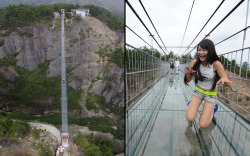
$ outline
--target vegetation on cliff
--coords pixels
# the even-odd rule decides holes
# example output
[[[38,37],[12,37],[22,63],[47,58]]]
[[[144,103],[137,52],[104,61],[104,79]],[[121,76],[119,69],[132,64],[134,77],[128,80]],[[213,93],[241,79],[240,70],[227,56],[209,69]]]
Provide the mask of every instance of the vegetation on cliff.
[[[124,30],[124,22],[118,18],[116,16],[112,15],[112,13],[106,9],[98,6],[92,5],[85,5],[83,6],[90,9],[90,14],[98,19],[103,22],[107,23],[107,25],[110,29],[123,32]]]
[[[56,4],[48,5],[30,6],[21,4],[16,6],[15,5],[11,5],[7,7],[3,8],[0,9],[0,30],[7,30],[11,29],[12,30],[18,28],[16,27],[21,27],[34,24],[35,22],[39,22],[43,20],[52,20],[54,15],[53,14],[54,10],[60,12],[63,7],[66,11],[70,11],[71,9],[75,9],[80,7],[80,5],[76,4],[77,5],[71,4]]]
[[[27,135],[29,131],[29,127],[27,123],[20,122],[18,121],[14,121],[6,117],[4,117],[0,116],[0,137],[15,138],[19,137],[23,137]]]
[[[41,107],[49,110],[54,109],[61,109],[61,77],[59,76],[48,78],[46,76],[46,72],[49,66],[50,62],[47,60],[38,65],[37,69],[33,71],[28,71],[23,68],[16,66],[16,61],[15,57],[16,57],[18,53],[14,53],[0,59],[0,67],[7,66],[12,66],[15,70],[20,76],[16,77],[12,80],[7,79],[1,75],[0,87],[6,87],[10,84],[15,87],[9,88],[5,94],[5,101],[11,101],[12,105],[17,106],[20,108],[27,108],[34,107],[38,108]],[[81,98],[82,90],[75,90],[70,87],[67,88],[68,98],[68,106],[69,110],[81,109],[79,102],[80,98]]]
[[[78,133],[78,134],[74,139],[77,145],[79,145],[82,150],[84,151],[85,155],[99,155],[112,156],[119,153],[123,152],[118,142],[114,139],[110,139],[106,137],[102,136],[94,137],[90,135],[85,136],[80,133]]]
[[[124,49],[120,48],[116,48],[113,52],[113,49],[109,47],[111,46],[109,45],[104,46],[106,47],[100,47],[100,49],[94,53],[98,54],[101,57],[106,57],[104,56],[111,58],[111,61],[117,65],[118,67],[123,68],[124,68]]]
[[[42,62],[40,57],[34,63],[26,62],[23,66],[32,64],[32,72],[16,65],[17,62],[16,57],[20,58],[24,56],[25,50],[22,49],[18,57],[18,53],[7,54],[4,58],[0,58],[0,68],[14,75],[13,79],[9,79],[7,74],[0,72],[0,94],[2,102],[0,107],[8,113],[1,112],[2,115],[11,119],[20,119],[26,121],[35,121],[46,122],[60,127],[61,123],[61,114],[58,113],[46,115],[41,115],[47,110],[53,110],[48,112],[50,113],[55,111],[60,113],[61,105],[61,76],[48,77],[50,74],[48,69],[50,65],[49,59]],[[35,33],[31,30],[21,29],[17,27],[22,27],[35,25],[38,23],[52,23],[53,16],[53,12],[56,11],[60,12],[60,8],[64,8],[67,12],[68,10],[80,7],[79,5],[63,4],[52,4],[54,5],[31,6],[22,5],[16,6],[11,6],[0,9],[0,36],[6,36],[13,31],[20,36],[31,37],[30,39],[37,37]],[[105,101],[101,105],[103,110],[109,108],[109,113],[116,113],[119,117],[104,117],[85,117],[77,118],[76,116],[80,115],[82,110],[79,101],[83,95],[83,90],[74,89],[68,86],[67,90],[68,96],[68,109],[71,114],[75,113],[74,117],[69,115],[68,120],[70,124],[75,124],[89,127],[90,130],[110,133],[115,136],[116,139],[124,140],[124,109],[115,104],[106,104]],[[115,49],[115,51],[111,50],[109,54],[106,55],[110,60],[121,68],[123,67],[123,57],[124,53],[123,49]],[[117,20],[112,21],[115,17],[106,11],[99,17],[105,18],[104,22],[113,30],[121,30],[121,23],[116,21]],[[99,146],[102,153],[116,153],[109,148],[104,147],[104,151],[101,144],[96,144]],[[73,79],[68,74],[77,67],[72,68],[67,70],[67,79],[69,82]],[[0,39],[0,46],[7,46],[12,44]],[[112,77],[104,77],[102,81],[113,81],[117,79]],[[65,13],[68,19],[76,17],[71,17],[71,14]],[[34,131],[32,131],[32,136],[34,137],[39,135]],[[72,44],[78,41],[76,37],[75,39],[71,40]],[[75,76],[74,78],[82,82],[82,79]],[[85,36],[83,30],[79,35]],[[60,19],[58,19],[58,26],[60,23]],[[50,27],[46,30],[51,31]],[[57,25],[57,21],[55,20],[55,25]],[[6,54],[11,52],[3,52]],[[37,65],[38,61],[41,63]],[[111,90],[113,88],[106,88]],[[25,114],[28,112],[32,114]]]
[[[58,11],[60,13],[62,8],[64,8],[66,13],[65,14],[68,19],[72,18],[71,14],[67,12],[71,12],[71,9],[76,9],[80,7],[82,7],[78,4],[58,4],[46,5],[32,6],[20,4],[21,5],[8,5],[10,6],[4,8],[0,8],[0,30],[5,30],[0,35],[1,36],[8,36],[12,31],[17,30],[18,27],[22,27],[35,24],[45,20],[46,21],[50,21],[53,19],[54,15],[53,16],[54,11]],[[105,22],[110,29],[118,31],[123,31],[124,29],[124,22],[115,16],[109,11],[103,8],[97,6],[91,5],[84,6],[90,8],[90,12],[93,16],[102,21]],[[17,32],[21,35],[31,37],[32,35],[31,33],[27,32]],[[80,16],[76,16],[75,19],[78,20]],[[1,47],[1,42],[0,45]]]
[[[90,130],[95,131],[99,131],[105,133],[111,133],[115,138],[123,140],[124,138],[124,127],[122,122],[120,121],[118,121],[116,122],[108,117],[86,117],[78,118],[70,116],[68,116],[68,124],[74,124],[82,126],[85,126],[89,127]],[[2,111],[1,116],[10,118],[15,119],[19,119],[25,121],[34,121],[45,122],[56,126],[60,126],[62,122],[61,119],[61,114],[57,113],[56,114],[52,114],[36,116],[23,113],[19,113],[9,112],[6,113]],[[117,130],[113,129],[112,126],[113,126],[115,125],[117,126]]]

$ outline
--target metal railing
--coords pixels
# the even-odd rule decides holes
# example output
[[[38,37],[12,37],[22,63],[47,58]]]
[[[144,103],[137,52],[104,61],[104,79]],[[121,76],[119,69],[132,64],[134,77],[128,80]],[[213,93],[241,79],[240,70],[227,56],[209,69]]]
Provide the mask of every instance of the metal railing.
[[[146,52],[144,52],[132,46],[127,44],[126,47],[126,96],[126,155],[137,155],[150,127],[152,122],[154,119],[161,104],[167,88],[167,81],[165,77],[166,73],[168,72],[170,67],[169,63],[158,58]]]
[[[250,47],[242,49],[241,49],[226,53],[219,56],[225,69],[227,77],[234,83],[229,87],[225,87],[221,85],[218,88],[218,97],[236,111],[247,119],[250,120],[250,91],[249,86],[250,88],[250,82],[249,77],[250,79],[249,63]]]
[[[156,57],[146,52],[144,52],[132,46],[127,44],[126,59],[126,81],[127,85],[126,92],[126,108],[127,108],[135,103],[139,97],[144,94],[162,77],[166,74],[170,67],[169,65],[170,64],[165,61],[163,61]]]
[[[228,87],[221,85],[218,86],[218,99],[222,101],[238,113],[244,118],[248,120],[250,120],[250,88],[249,90],[250,84],[250,79],[249,81],[250,75],[250,47],[245,48],[229,52],[219,55],[219,59],[220,58],[225,70],[227,76],[233,83]],[[190,63],[191,59],[187,58],[183,58],[183,62],[190,62],[186,64],[182,64],[182,69],[184,69],[184,66],[190,66]]]
[[[197,136],[203,145],[204,155],[216,155],[215,153],[222,155],[235,155],[233,154],[242,155],[248,155],[250,152],[249,146],[250,142],[249,138],[250,136],[250,129],[248,120],[242,120],[242,116],[241,116],[235,111],[230,108],[227,103],[223,102],[224,100],[218,97],[219,109],[215,116],[214,121],[216,123],[216,127],[212,122],[210,128],[201,129],[199,126],[199,119],[203,108],[200,107],[195,120],[193,124],[197,132]],[[182,91],[187,103],[191,99],[195,86],[194,81],[190,81],[188,86],[181,82]],[[180,72],[180,77],[184,78],[184,71]],[[182,64],[182,70],[185,66],[189,66],[191,64]],[[211,147],[212,141],[216,148]],[[220,92],[219,94],[225,94]]]

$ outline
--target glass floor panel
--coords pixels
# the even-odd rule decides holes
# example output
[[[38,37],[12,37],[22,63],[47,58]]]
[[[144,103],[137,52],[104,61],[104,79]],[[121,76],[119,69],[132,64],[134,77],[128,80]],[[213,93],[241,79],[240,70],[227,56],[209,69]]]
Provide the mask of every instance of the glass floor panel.
[[[194,122],[190,123],[186,120],[186,113],[187,103],[183,95],[182,89],[179,84],[183,82],[183,79],[178,76],[180,75],[170,75],[169,80],[169,87],[159,111],[148,138],[142,150],[141,154],[145,156],[180,155],[216,155],[214,156],[223,155],[227,155],[232,156],[237,155],[250,156],[250,140],[249,123],[244,120],[224,104],[219,101],[219,109],[210,125],[206,128],[200,128],[198,123],[200,114],[202,110],[202,104]]]

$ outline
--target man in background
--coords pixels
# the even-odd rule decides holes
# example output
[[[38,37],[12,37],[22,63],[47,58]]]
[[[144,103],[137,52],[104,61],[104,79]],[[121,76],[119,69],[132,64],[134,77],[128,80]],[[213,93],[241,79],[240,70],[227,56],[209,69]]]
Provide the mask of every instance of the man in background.
[[[177,76],[179,73],[179,69],[180,63],[177,57],[175,61],[176,72]]]

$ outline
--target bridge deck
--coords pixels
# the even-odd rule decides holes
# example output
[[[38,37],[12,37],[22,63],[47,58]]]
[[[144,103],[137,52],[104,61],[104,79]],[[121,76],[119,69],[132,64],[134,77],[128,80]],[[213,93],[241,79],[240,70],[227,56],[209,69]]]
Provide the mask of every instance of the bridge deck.
[[[169,86],[163,102],[161,106],[158,114],[154,122],[148,138],[144,143],[145,147],[143,147],[141,151],[142,155],[146,156],[179,155],[216,155],[214,156],[223,155],[250,155],[250,143],[249,124],[243,120],[230,109],[222,103],[219,102],[219,109],[215,116],[218,122],[213,122],[206,128],[199,128],[198,121],[202,109],[202,105],[194,122],[191,125],[186,119],[185,112],[187,108],[185,98],[180,83],[182,83],[182,76],[174,75],[170,75],[169,80]]]

